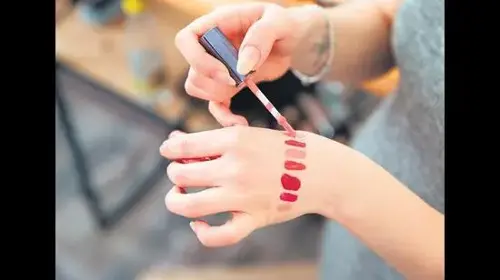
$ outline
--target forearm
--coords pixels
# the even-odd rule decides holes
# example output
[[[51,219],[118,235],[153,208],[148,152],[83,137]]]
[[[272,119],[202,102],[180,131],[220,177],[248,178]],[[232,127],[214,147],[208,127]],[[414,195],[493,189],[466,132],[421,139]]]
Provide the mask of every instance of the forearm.
[[[356,166],[356,171],[351,174],[347,174],[351,183],[342,191],[342,195],[333,195],[335,202],[325,203],[325,210],[322,214],[329,218],[337,221],[354,234],[368,246],[409,279],[444,279],[444,215],[435,210],[383,169],[362,155],[358,154],[350,158],[353,162],[343,162],[344,166]]]
[[[298,20],[302,22],[301,38],[292,58],[292,68],[309,75],[316,75],[327,62],[330,50],[334,47],[334,55],[329,74],[326,79],[338,80],[348,83],[357,83],[382,75],[394,65],[390,44],[390,35],[393,15],[397,9],[399,0],[351,0],[339,6],[327,9],[327,17],[333,29],[333,38],[329,33],[324,17],[319,14],[312,16],[311,12],[307,12],[298,8],[291,8],[292,12]]]

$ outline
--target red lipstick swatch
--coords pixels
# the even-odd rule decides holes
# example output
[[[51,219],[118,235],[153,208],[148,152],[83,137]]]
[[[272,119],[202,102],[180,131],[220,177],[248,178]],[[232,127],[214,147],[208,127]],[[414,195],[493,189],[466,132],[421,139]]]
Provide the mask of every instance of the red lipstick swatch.
[[[290,148],[285,151],[285,157],[287,158],[304,159],[306,156],[306,154],[304,150],[299,150],[294,148]]]
[[[281,180],[282,185],[285,190],[297,191],[299,190],[301,185],[301,181],[296,177],[289,175],[285,173],[285,174],[282,175]]]
[[[285,193],[281,193],[280,198],[282,201],[291,202],[295,202],[297,200],[298,196],[290,193],[283,192]]]
[[[293,161],[286,160],[284,166],[285,164],[285,169],[290,170],[303,170],[307,167],[304,164]]]
[[[286,139],[285,144],[292,146],[304,148],[306,147],[306,144],[302,142],[295,140],[287,140]]]
[[[190,163],[206,161],[213,160],[218,158],[221,156],[208,156],[210,157],[193,158],[189,158],[179,159],[175,160],[176,162],[185,164]]]

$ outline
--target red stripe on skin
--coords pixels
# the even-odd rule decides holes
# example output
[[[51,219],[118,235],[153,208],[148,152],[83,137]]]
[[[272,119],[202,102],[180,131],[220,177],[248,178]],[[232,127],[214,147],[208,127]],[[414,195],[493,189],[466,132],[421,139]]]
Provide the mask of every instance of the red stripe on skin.
[[[286,160],[284,166],[285,164],[285,169],[290,170],[303,170],[307,167],[304,164],[293,161]]]
[[[301,142],[296,140],[290,139],[292,140],[286,140],[285,143],[287,145],[296,147],[305,148],[306,146],[307,145],[303,142]]]
[[[285,193],[281,193],[280,198],[282,201],[291,202],[295,202],[298,198],[298,196],[294,194],[283,192]]]
[[[284,189],[286,190],[293,191],[297,191],[300,189],[301,185],[301,181],[296,177],[289,175],[285,173],[281,177],[281,183]]]

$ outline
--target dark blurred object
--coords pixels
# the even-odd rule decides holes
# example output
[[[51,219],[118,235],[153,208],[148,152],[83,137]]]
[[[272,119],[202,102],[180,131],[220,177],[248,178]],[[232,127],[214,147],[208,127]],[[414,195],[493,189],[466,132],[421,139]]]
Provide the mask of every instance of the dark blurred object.
[[[202,35],[202,36],[199,40],[199,42],[205,49],[208,53],[217,59],[225,65],[228,70],[231,77],[236,83],[236,87],[245,81],[246,76],[241,74],[237,70],[238,52],[236,49],[218,27],[214,27]]]
[[[306,87],[302,85],[300,81],[291,72],[287,72],[283,77],[271,82],[263,82],[258,85],[261,90],[281,113],[286,107],[291,106],[295,107],[296,103],[296,98],[299,93],[305,91],[310,92],[314,91],[314,85]],[[273,117],[248,88],[245,88],[232,98],[231,109],[234,113],[242,115],[248,118],[250,122],[254,121],[254,118],[258,118],[270,125],[268,127],[274,128],[278,125]]]
[[[154,107],[157,102],[159,97],[163,95],[170,95],[166,87],[166,74],[164,50],[165,46],[159,29],[157,20],[153,14],[148,8],[146,1],[142,0],[121,0],[121,7],[127,18],[124,31],[123,45],[126,53],[129,71],[132,77],[133,83],[133,91],[144,105]]]
[[[303,93],[299,95],[297,101],[299,108],[303,111],[307,118],[311,123],[315,130],[321,135],[332,139],[335,135],[335,129],[330,121],[325,108],[318,100],[310,94]]]
[[[285,75],[275,81],[259,83],[259,87],[268,98],[276,107],[290,122],[292,126],[300,130],[304,130],[320,134],[326,137],[332,138],[333,131],[337,131],[334,137],[340,137],[344,139],[349,137],[349,130],[344,125],[341,119],[332,120],[329,116],[336,116],[339,114],[330,114],[331,108],[330,104],[324,104],[322,98],[318,99],[317,84],[308,86],[304,86],[296,76],[291,72],[287,72]],[[244,116],[252,126],[265,127],[267,128],[278,129],[278,125],[273,117],[248,88],[244,88],[236,95],[232,98],[231,105],[231,110],[236,114]],[[206,109],[208,105],[206,101],[191,97],[186,94],[186,96],[193,107]],[[318,121],[309,119],[310,115],[316,115],[320,114],[327,119],[328,124],[323,123],[318,127]],[[185,93],[184,84],[187,77],[187,73],[179,82],[178,87],[179,92]],[[304,93],[310,96],[308,104],[306,105],[302,104],[298,97]],[[312,103],[315,103],[311,106],[307,106]],[[333,109],[338,110],[335,106]]]
[[[333,7],[338,5],[344,2],[344,0],[316,0],[316,4],[323,7]]]
[[[82,19],[89,24],[93,25],[102,26],[106,25],[119,24],[123,22],[124,16],[121,10],[120,4],[120,0],[82,0],[78,1],[77,0],[79,12]]]

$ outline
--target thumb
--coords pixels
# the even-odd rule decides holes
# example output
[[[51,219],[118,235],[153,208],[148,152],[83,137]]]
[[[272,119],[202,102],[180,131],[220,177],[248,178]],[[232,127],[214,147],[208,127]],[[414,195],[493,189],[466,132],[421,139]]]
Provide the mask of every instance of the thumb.
[[[254,23],[252,25],[248,30],[241,44],[238,58],[237,71],[244,76],[265,62],[271,51],[275,42],[285,37],[288,33],[287,25],[285,16],[282,16],[284,12],[284,9],[280,7],[275,7],[271,5],[266,9],[261,18]]]
[[[207,247],[219,247],[233,245],[237,243],[249,235],[256,228],[250,216],[247,213],[233,212],[233,216],[231,220],[220,226],[209,226],[206,222],[199,220],[191,222],[190,225],[200,242]]]

